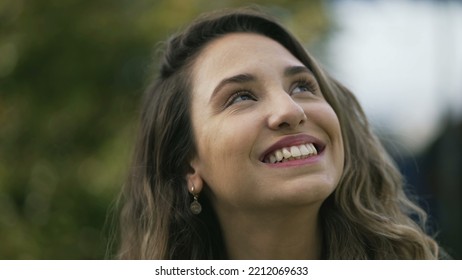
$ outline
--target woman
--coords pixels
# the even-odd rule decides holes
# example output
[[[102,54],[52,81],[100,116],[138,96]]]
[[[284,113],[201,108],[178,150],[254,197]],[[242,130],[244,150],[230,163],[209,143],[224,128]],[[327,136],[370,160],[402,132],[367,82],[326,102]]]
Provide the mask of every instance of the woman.
[[[256,11],[236,10],[203,16],[168,41],[158,76],[144,96],[139,135],[130,176],[121,196],[121,231],[119,257],[126,259],[416,259],[434,259],[438,257],[438,247],[435,241],[424,232],[425,213],[404,195],[401,175],[373,133],[360,106],[352,93],[325,73],[292,35],[271,18]],[[421,224],[415,224],[416,216]]]

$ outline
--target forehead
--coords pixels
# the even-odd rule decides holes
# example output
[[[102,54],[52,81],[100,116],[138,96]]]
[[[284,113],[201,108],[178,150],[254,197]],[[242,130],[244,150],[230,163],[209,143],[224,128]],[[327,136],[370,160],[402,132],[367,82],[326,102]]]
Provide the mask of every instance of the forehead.
[[[296,58],[284,47],[276,41],[262,35],[251,33],[232,33],[216,39],[207,45],[197,58],[193,66],[193,79],[197,81],[204,79],[209,80],[217,76],[221,77],[257,71],[271,70],[268,67],[274,68],[279,66],[282,68],[289,66],[304,65]]]

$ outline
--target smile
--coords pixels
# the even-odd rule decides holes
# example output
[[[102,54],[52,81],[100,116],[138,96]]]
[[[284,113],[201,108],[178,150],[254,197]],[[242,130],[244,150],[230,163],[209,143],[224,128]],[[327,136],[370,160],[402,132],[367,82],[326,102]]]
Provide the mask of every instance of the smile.
[[[314,156],[318,154],[316,147],[313,143],[306,143],[308,144],[294,145],[296,146],[285,147],[276,150],[269,154],[264,158],[263,162],[272,164],[276,163],[280,163],[294,160],[305,159],[309,157]]]
[[[299,134],[297,135],[290,135],[280,139],[265,150],[260,158],[260,161],[266,164],[276,165],[282,167],[287,165],[291,166],[299,164],[303,164],[314,163],[319,156],[319,155],[323,153],[326,145],[323,141],[313,136],[305,134]]]

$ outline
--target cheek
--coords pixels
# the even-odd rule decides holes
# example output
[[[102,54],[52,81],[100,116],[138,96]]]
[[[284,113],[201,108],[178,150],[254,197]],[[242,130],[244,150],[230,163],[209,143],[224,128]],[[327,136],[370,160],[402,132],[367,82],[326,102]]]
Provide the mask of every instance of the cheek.
[[[340,125],[338,118],[335,112],[331,106],[327,103],[317,106],[317,107],[311,111],[311,115],[315,122],[319,124],[328,135],[332,141],[337,141],[342,142],[342,137]]]
[[[204,141],[200,144],[201,148],[199,156],[201,165],[201,175],[207,185],[209,193],[209,197],[214,205],[231,205],[234,207],[245,204],[246,198],[255,197],[255,187],[261,180],[260,176],[255,171],[255,145],[260,136],[262,125],[262,112],[255,110],[255,111],[238,114],[229,114],[209,119],[206,127],[201,128],[201,133]]]
[[[229,204],[234,205],[241,200],[242,190],[235,186],[247,186],[249,175],[245,171],[251,169],[247,165],[250,151],[248,143],[252,143],[248,133],[241,133],[246,130],[246,126],[241,126],[231,123],[222,121],[212,124],[208,124],[206,128],[201,129],[202,141],[199,145],[199,150],[200,174],[207,188],[208,195],[214,205],[218,204],[225,205]]]
[[[202,172],[205,178],[208,179],[210,184],[221,185],[220,178],[227,180],[236,176],[239,172],[244,161],[249,158],[251,152],[252,134],[251,132],[256,130],[251,128],[252,124],[248,120],[245,122],[237,120],[234,118],[230,117],[223,119],[214,119],[206,121],[203,126],[198,128],[197,132],[199,155],[202,165]]]
[[[344,154],[344,150],[342,133],[339,120],[335,112],[331,106],[327,102],[321,106],[319,106],[315,109],[312,110],[312,119],[322,128],[329,138],[332,144],[334,151],[335,161],[336,165],[340,171],[343,171]]]
[[[329,127],[328,132],[330,137],[333,142],[333,146],[335,150],[334,161],[337,170],[338,176],[338,181],[343,173],[344,163],[344,151],[343,138],[340,123],[336,114],[334,110],[329,106],[328,109],[330,113],[328,118],[326,118],[326,126]]]

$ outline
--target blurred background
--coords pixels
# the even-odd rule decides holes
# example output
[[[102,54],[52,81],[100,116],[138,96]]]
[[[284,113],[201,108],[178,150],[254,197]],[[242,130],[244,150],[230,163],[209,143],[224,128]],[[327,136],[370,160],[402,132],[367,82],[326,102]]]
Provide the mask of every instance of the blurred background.
[[[409,193],[417,195],[419,202],[430,214],[430,230],[453,257],[462,259],[462,1],[374,0],[303,1],[299,0],[248,1],[230,0],[213,1],[197,0],[96,0],[92,1],[64,0],[2,0],[0,4],[0,259],[102,259],[106,257],[112,210],[117,194],[124,182],[133,144],[140,97],[156,66],[153,56],[157,44],[201,13],[215,9],[258,4],[277,17],[300,38],[307,48],[331,74],[349,87],[357,95],[380,138],[395,158],[407,179]]]

